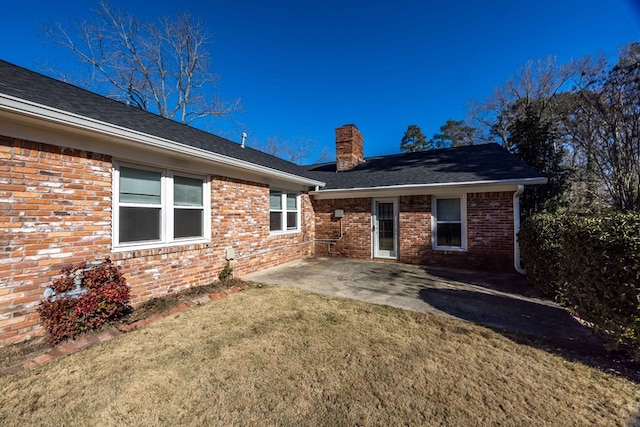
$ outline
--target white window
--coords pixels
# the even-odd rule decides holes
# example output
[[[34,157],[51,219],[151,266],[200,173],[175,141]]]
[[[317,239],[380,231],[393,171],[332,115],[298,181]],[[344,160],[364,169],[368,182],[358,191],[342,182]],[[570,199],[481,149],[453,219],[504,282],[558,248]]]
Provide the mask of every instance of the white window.
[[[274,190],[270,190],[270,197],[269,201],[270,213],[270,231],[274,232],[299,231],[300,197],[294,193],[290,193]]]
[[[433,197],[432,214],[432,245],[434,249],[457,250],[462,250],[466,249],[466,199],[463,195],[462,197]]]
[[[116,165],[114,171],[114,222],[113,240],[115,247],[129,248],[133,247],[151,247],[198,241],[207,241],[210,237],[210,204],[209,183],[207,178],[168,170],[128,165]]]

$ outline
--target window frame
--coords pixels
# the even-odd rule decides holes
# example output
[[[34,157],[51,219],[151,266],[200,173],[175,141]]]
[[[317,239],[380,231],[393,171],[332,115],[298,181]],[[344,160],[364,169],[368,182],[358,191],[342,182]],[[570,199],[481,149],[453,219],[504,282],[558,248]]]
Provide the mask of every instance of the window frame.
[[[301,231],[301,194],[297,192],[269,188],[269,234],[271,235],[297,233]],[[281,228],[278,230],[271,230],[271,216],[272,212],[280,212],[281,216]],[[271,209],[271,198],[273,192],[280,192],[280,209]],[[289,212],[296,212],[296,229],[289,229],[287,223],[287,217]],[[292,195],[296,197],[296,211],[287,209],[287,198]]]
[[[466,194],[462,195],[432,196],[431,206],[432,238],[432,250],[455,251],[467,251],[467,235]],[[438,246],[438,238],[437,231],[439,222],[440,224],[451,223],[460,224],[461,228],[461,246]],[[437,210],[437,199],[458,199],[460,204],[460,221],[438,221]]]
[[[112,169],[112,248],[113,252],[143,249],[157,248],[198,243],[205,243],[211,241],[211,196],[210,177],[206,175],[200,175],[182,171],[140,164],[114,161]],[[126,242],[120,242],[120,207],[152,207],[160,209],[160,236],[158,240],[153,240]],[[160,173],[160,204],[146,204],[130,202],[120,202],[120,171],[122,167]],[[175,205],[174,194],[174,180],[175,176],[202,180],[202,207]],[[176,208],[185,209],[202,210],[202,236],[174,238],[174,213]]]

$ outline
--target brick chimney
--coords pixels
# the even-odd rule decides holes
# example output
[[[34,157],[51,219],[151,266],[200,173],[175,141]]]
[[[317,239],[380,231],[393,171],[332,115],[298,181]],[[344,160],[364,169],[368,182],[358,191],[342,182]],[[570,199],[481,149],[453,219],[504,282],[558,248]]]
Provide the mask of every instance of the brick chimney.
[[[363,136],[354,124],[348,124],[336,129],[336,171],[342,171],[349,170],[363,162],[364,158],[363,143]]]

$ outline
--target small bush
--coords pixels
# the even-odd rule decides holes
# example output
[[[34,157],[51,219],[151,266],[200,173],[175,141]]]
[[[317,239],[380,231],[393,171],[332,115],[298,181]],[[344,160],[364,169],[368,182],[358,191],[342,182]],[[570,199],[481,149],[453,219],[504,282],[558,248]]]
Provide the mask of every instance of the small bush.
[[[233,266],[232,266],[230,261],[227,261],[224,268],[221,270],[218,276],[219,280],[224,282],[229,280],[233,278]]]
[[[55,344],[66,339],[71,339],[84,332],[98,328],[106,322],[116,320],[130,312],[130,290],[119,266],[115,266],[109,259],[100,265],[90,268],[84,262],[64,267],[61,271],[62,276],[55,279],[51,287],[55,294],[42,302],[38,309],[39,314],[44,327],[49,332],[51,344]],[[75,280],[78,275],[82,279],[81,292],[73,292],[76,288]]]
[[[592,323],[596,330],[614,337],[617,344],[630,345],[640,352],[640,213],[611,213],[594,215],[535,215],[523,223],[519,237],[528,279],[536,288],[552,296],[581,318]]]

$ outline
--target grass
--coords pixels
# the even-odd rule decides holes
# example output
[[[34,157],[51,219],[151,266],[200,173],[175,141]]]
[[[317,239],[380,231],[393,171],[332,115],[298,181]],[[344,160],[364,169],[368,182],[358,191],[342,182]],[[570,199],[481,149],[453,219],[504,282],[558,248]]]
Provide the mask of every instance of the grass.
[[[236,279],[232,279],[225,281],[216,281],[209,284],[190,288],[175,293],[153,298],[135,307],[129,315],[121,320],[126,323],[133,323],[139,320],[147,318],[155,314],[167,311],[185,301],[194,299],[200,296],[213,293],[236,286],[244,286],[246,282]],[[51,349],[48,335],[45,334],[32,339],[0,348],[0,370],[25,362],[32,359],[37,356],[45,353]],[[111,323],[104,326],[111,327]],[[96,331],[89,331],[90,335]]]
[[[513,341],[490,330],[467,322],[276,287],[256,288],[182,312],[108,342],[11,377],[0,378],[0,419],[8,424],[91,425],[425,425],[632,425],[637,423],[640,385]]]

